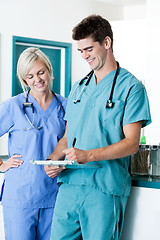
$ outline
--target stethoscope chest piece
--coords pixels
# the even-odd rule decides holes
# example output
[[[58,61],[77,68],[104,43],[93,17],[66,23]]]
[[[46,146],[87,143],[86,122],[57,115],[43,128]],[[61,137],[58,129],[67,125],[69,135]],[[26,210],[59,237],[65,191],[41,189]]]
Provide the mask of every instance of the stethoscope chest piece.
[[[106,107],[107,108],[113,108],[114,107],[114,103],[110,100],[107,100]]]

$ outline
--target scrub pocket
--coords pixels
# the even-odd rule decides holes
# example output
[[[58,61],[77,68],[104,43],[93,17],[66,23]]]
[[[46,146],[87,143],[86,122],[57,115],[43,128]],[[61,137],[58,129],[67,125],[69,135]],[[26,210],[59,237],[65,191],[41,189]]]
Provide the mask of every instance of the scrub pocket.
[[[113,108],[105,108],[103,122],[104,120],[104,124],[111,126],[113,126],[117,128],[119,128],[120,125],[122,121],[124,112],[125,104],[125,102],[120,100],[116,100],[114,103],[114,104]]]

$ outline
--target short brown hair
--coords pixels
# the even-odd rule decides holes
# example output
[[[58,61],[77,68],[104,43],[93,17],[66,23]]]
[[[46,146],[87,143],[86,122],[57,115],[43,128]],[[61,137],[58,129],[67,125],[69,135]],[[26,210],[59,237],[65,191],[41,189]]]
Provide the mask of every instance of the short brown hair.
[[[107,20],[103,18],[99,15],[90,15],[82,20],[79,24],[74,27],[72,31],[72,38],[75,40],[80,40],[85,38],[90,37],[96,42],[97,40],[101,45],[107,35],[111,40],[111,48],[113,45],[113,34],[112,29],[110,24]]]

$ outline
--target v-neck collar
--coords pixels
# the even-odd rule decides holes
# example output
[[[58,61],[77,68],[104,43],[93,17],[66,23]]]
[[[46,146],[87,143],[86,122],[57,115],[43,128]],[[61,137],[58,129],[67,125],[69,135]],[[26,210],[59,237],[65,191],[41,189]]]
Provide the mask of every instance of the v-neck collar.
[[[55,95],[53,98],[51,102],[45,111],[43,109],[35,98],[29,93],[29,101],[33,103],[33,105],[36,109],[41,115],[42,116],[46,116],[46,117],[50,115],[51,113],[55,108],[57,104],[57,99],[56,101]]]
[[[113,81],[116,71],[116,69],[114,70],[108,74],[97,84],[96,85],[96,81],[95,74],[93,74],[93,75],[90,82],[88,86],[87,92],[90,93],[92,92],[92,98],[94,94],[95,95],[99,95],[104,87],[110,83],[112,81]]]

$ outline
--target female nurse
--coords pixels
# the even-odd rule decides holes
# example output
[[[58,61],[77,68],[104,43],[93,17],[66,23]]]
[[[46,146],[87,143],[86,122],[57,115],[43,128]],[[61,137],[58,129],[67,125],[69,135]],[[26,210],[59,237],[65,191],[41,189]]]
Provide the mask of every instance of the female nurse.
[[[5,173],[1,196],[3,208],[5,235],[5,240],[35,240],[41,239],[49,240],[50,237],[52,217],[58,189],[56,181],[56,178],[49,178],[45,172],[43,166],[33,165],[30,162],[31,159],[45,160],[52,153],[58,142],[63,137],[65,130],[65,122],[63,118],[67,102],[65,98],[51,91],[50,86],[53,79],[53,73],[51,64],[47,56],[38,48],[30,47],[23,51],[19,58],[17,66],[17,74],[24,91],[26,87],[30,90],[9,99],[0,105],[0,137],[8,132],[8,151],[9,159],[4,163],[0,158],[0,171]],[[57,172],[61,170],[57,169]]]

